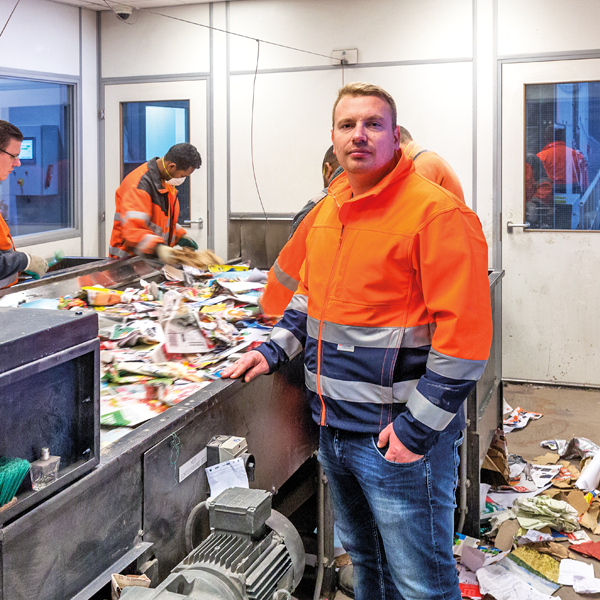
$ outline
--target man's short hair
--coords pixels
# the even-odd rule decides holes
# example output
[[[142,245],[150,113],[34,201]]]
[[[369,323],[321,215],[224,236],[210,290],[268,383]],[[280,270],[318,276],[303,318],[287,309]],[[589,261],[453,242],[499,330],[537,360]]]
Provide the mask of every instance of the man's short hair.
[[[0,120],[0,150],[5,150],[13,139],[21,142],[24,137],[22,133],[17,127],[10,123],[4,120]]]
[[[173,146],[168,150],[164,157],[165,162],[174,162],[177,170],[187,170],[191,167],[198,169],[202,163],[201,157],[196,147],[188,143],[181,143]]]
[[[323,159],[322,166],[322,170],[324,171],[326,163],[328,163],[333,167],[334,171],[340,166],[336,155],[334,152],[334,148],[332,144],[327,151]]]
[[[332,124],[335,125],[335,111],[339,102],[343,97],[374,96],[378,97],[389,105],[392,119],[392,127],[395,128],[397,119],[397,111],[395,102],[391,95],[379,86],[361,82],[355,82],[344,85],[338,92],[338,96],[334,104],[332,114]]]
[[[406,144],[413,140],[413,138],[408,130],[402,126],[399,126],[400,134],[400,143],[402,144]]]

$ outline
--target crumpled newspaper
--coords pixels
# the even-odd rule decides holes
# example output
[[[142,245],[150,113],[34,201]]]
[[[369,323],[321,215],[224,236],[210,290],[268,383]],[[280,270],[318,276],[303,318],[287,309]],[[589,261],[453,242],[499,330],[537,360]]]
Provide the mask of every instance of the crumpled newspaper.
[[[541,447],[547,448],[551,450],[557,451],[560,457],[565,459],[569,459],[578,457],[583,458],[593,455],[600,451],[600,447],[588,439],[581,437],[576,437],[567,443],[567,441],[563,439],[551,440],[545,440],[540,443]]]
[[[575,531],[580,529],[577,510],[571,506],[566,502],[555,500],[546,496],[538,496],[529,498],[518,498],[514,501],[512,509],[516,516],[521,526],[526,529],[532,529],[539,530],[547,526],[549,526],[558,531],[569,532]]]

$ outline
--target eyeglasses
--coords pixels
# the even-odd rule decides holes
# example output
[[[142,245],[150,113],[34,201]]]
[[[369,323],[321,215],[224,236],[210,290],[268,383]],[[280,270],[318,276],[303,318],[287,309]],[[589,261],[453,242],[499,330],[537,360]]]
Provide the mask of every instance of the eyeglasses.
[[[14,161],[19,160],[19,155],[14,155],[10,153],[5,150],[0,150],[0,152],[2,152],[10,156],[13,160]]]

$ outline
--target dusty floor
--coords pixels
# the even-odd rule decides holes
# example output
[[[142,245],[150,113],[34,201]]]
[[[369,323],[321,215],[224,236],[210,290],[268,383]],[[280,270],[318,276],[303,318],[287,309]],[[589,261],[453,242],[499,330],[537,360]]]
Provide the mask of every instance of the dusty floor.
[[[564,439],[569,440],[575,437],[585,437],[600,445],[600,391],[587,391],[570,388],[559,388],[525,385],[504,384],[504,398],[513,409],[519,406],[524,409],[542,413],[543,417],[536,421],[532,421],[522,430],[518,430],[507,434],[508,449],[510,453],[517,454],[529,461],[549,451],[540,446],[541,441],[551,439]],[[554,595],[566,600],[599,598],[600,595],[581,595],[574,592],[571,586],[562,586]],[[600,561],[579,557],[582,561],[594,564],[595,577],[600,579]],[[596,541],[600,539],[600,536],[589,535]]]
[[[518,454],[530,461],[536,457],[546,453],[546,449],[541,448],[540,441],[550,439],[565,439],[569,440],[573,437],[586,437],[600,445],[600,391],[585,391],[577,389],[505,384],[504,389],[504,398],[515,409],[518,405],[524,409],[542,413],[544,415],[540,420],[530,422],[525,429],[507,434],[509,453]],[[553,595],[565,600],[600,598],[600,594],[590,595],[580,595],[575,593],[571,587],[563,586]],[[595,576],[600,579],[600,561],[579,557],[583,561],[594,564]],[[334,600],[350,600],[339,591],[335,595]],[[590,536],[595,540],[599,540],[600,536]],[[489,595],[484,600],[492,599]]]

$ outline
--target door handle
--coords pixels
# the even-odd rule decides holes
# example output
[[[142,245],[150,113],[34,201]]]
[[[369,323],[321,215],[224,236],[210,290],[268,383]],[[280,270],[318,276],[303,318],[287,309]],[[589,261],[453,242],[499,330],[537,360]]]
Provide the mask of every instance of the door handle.
[[[195,220],[184,220],[183,222],[184,226],[188,226],[194,224],[198,224],[200,230],[201,229],[203,228],[203,218],[199,218]]]
[[[507,224],[507,231],[509,234],[512,233],[512,229],[515,228],[523,228],[524,230],[530,227],[531,226],[529,222],[521,223],[522,224],[514,223],[510,222],[512,221],[508,221]]]

